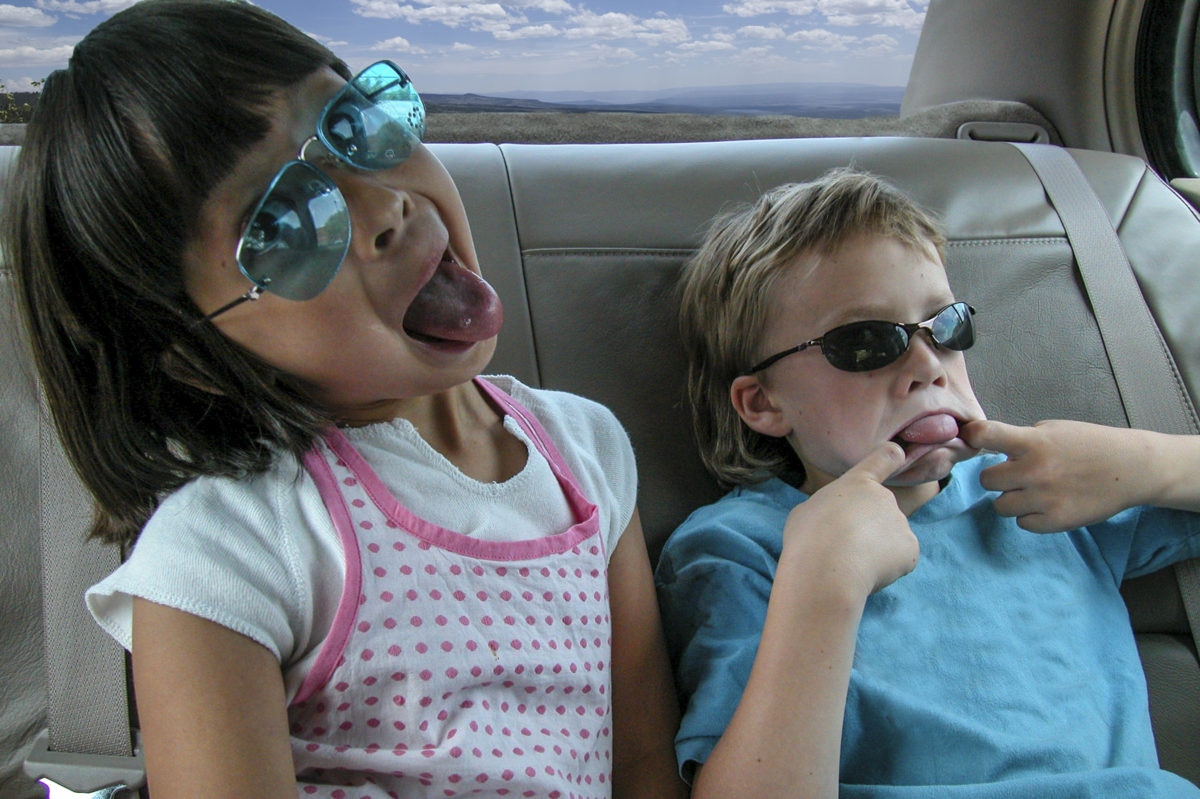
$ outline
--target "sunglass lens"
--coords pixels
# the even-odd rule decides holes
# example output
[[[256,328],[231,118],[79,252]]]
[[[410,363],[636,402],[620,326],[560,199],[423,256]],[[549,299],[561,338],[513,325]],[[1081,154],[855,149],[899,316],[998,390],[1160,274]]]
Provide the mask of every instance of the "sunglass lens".
[[[348,209],[340,192],[326,176],[306,162],[293,161],[282,169],[252,214],[238,247],[237,256],[240,270],[260,288],[290,300],[305,300],[313,298],[327,286],[338,270],[348,250],[350,239],[350,223]]]
[[[941,311],[932,322],[931,332],[934,339],[940,345],[952,350],[963,351],[970,348],[974,342],[974,328],[971,308],[965,303],[953,303]]]
[[[367,68],[350,82],[332,99],[322,115],[318,128],[319,137],[330,150],[348,162],[363,169],[380,170],[395,166],[409,157],[423,136],[425,127],[425,108],[408,76],[392,62],[382,61]]]
[[[821,347],[823,353],[830,364],[845,371],[868,371],[881,368],[896,360],[907,349],[908,337],[903,329],[891,324],[882,322],[860,322],[843,326],[827,333],[823,338]]]

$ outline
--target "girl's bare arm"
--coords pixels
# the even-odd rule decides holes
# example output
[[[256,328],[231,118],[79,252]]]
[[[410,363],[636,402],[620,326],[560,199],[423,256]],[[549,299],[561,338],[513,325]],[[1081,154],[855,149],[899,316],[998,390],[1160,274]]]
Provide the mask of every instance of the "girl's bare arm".
[[[155,799],[215,799],[295,799],[297,792],[289,741],[284,688],[279,662],[266,648],[244,636],[202,618],[135,597],[133,613],[133,669],[139,721],[143,739],[149,787]]]
[[[610,559],[608,576],[612,625],[612,687],[614,743],[613,794],[617,799],[636,797],[668,799],[687,796],[686,786],[679,777],[674,750],[674,738],[679,722],[679,709],[663,635],[651,570],[639,517],[636,512]]]

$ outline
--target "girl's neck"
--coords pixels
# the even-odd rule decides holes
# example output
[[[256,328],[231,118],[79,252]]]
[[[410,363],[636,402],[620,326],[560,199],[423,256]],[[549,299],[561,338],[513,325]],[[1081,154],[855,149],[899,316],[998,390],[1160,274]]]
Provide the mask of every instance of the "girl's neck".
[[[504,427],[504,414],[479,388],[472,380],[442,392],[414,399],[406,403],[400,415],[412,424],[427,443],[467,476],[480,482],[504,482],[524,469],[527,453],[523,443]]]

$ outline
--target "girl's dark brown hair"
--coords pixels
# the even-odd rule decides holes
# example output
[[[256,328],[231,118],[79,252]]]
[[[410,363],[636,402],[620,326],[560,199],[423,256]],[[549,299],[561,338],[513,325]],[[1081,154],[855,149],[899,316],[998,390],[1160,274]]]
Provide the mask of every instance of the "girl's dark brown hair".
[[[163,496],[199,475],[239,475],[266,469],[282,452],[302,453],[329,420],[297,380],[265,364],[207,324],[184,290],[181,259],[205,198],[245,151],[263,138],[270,124],[265,108],[274,94],[327,65],[349,78],[345,65],[319,43],[273,15],[241,0],[145,0],[100,24],[76,46],[69,66],[48,77],[28,128],[5,204],[3,243],[50,411],[68,458],[98,503],[92,534],[108,542],[131,542]]]

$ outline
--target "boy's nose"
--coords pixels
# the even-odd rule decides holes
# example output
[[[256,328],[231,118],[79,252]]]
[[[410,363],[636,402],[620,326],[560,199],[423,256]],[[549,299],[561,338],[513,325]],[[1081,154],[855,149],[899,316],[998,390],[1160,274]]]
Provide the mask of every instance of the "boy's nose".
[[[942,357],[943,350],[933,341],[931,332],[921,328],[913,335],[908,348],[899,361],[903,374],[903,391],[909,391],[924,385],[945,383],[946,375]]]

